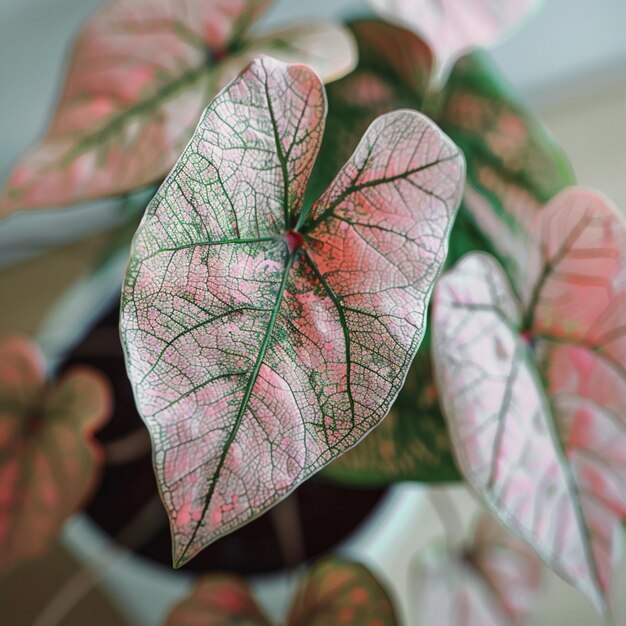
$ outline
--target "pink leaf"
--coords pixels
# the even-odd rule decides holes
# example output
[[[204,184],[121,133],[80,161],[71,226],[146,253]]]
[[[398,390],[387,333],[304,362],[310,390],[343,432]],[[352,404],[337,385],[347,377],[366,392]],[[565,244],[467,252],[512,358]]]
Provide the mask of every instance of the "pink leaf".
[[[516,301],[497,262],[481,255],[468,256],[440,283],[435,296],[434,333],[437,374],[459,463],[468,480],[499,517],[533,545],[551,566],[603,608],[609,598],[614,570],[621,553],[620,520],[626,517],[626,374],[624,367],[626,230],[615,209],[595,193],[570,188],[545,207],[530,226],[526,274],[520,287],[523,305]]]
[[[489,515],[484,515],[479,518],[472,543],[463,553],[444,552],[427,560],[421,569],[419,581],[420,615],[420,624],[435,624],[442,626],[520,626],[532,612],[542,576],[540,562],[526,544],[506,530]]]
[[[386,18],[405,24],[427,40],[435,52],[440,66],[449,69],[456,59],[473,48],[492,45],[499,40],[526,15],[539,4],[538,0],[368,0],[373,8]]]
[[[210,104],[191,142],[149,208],[136,237],[123,296],[121,325],[129,372],[140,412],[153,434],[155,470],[172,526],[175,564],[184,563],[206,545],[257,516],[290,493],[299,483],[355,444],[385,416],[397,394],[421,340],[429,293],[445,258],[450,225],[461,195],[464,168],[461,155],[435,125],[416,112],[404,111],[378,118],[330,187],[308,212],[302,210],[303,195],[319,148],[326,113],[323,86],[306,66],[286,66],[265,56],[255,62]]]
[[[337,26],[321,23],[286,30],[256,38],[248,38],[248,31],[268,6],[270,0],[113,0],[88,23],[75,47],[62,95],[52,123],[43,141],[15,167],[0,197],[0,215],[19,210],[67,204],[109,195],[117,195],[162,179],[171,168],[187,143],[207,102],[260,52],[273,51],[290,60],[311,63],[324,78],[334,79],[349,71],[355,63],[354,45],[348,32]]]
[[[52,390],[45,387],[43,359],[36,347],[25,338],[15,336],[4,339],[0,345],[0,569],[7,569],[25,559],[35,557],[45,550],[66,518],[78,509],[95,484],[100,464],[100,451],[91,440],[92,434],[108,416],[111,402],[109,386],[99,373],[87,368],[75,368],[69,371]]]

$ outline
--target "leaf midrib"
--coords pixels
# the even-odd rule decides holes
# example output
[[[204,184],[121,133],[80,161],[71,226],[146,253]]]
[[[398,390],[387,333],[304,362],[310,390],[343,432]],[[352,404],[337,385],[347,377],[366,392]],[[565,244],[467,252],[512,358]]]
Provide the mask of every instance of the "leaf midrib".
[[[281,307],[286,287],[297,251],[293,251],[290,255],[285,265],[281,282],[276,295],[276,300],[256,360],[241,401],[235,421],[227,439],[223,446],[216,470],[213,474],[212,479],[199,520],[195,527],[191,536],[174,565],[179,568],[185,561],[185,555],[194,541],[207,512],[212,499],[225,462],[231,447],[236,437],[240,427],[268,348]]]
[[[61,161],[61,167],[67,167],[72,161],[91,148],[105,143],[112,136],[120,132],[133,118],[149,114],[167,100],[182,92],[186,88],[191,87],[204,76],[208,76],[214,68],[203,64],[186,71],[171,81],[163,83],[154,94],[144,99],[139,100],[129,107],[124,109],[109,119],[103,126],[81,138],[66,154]]]

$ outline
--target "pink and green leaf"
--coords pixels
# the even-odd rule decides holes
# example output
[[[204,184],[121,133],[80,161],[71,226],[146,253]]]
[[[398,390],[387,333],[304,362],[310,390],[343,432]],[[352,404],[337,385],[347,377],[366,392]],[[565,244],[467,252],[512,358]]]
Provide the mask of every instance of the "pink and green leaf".
[[[94,486],[100,467],[100,451],[92,441],[93,433],[109,415],[111,400],[109,386],[100,374],[88,368],[75,368],[64,375],[54,388],[46,387],[43,358],[34,344],[18,335],[4,339],[0,344],[0,520],[0,570],[8,569],[23,560],[34,557],[45,551],[66,518],[76,511]]]
[[[455,60],[466,52],[478,47],[490,46],[500,40],[534,9],[539,5],[539,0],[465,0],[461,2],[457,0],[369,0],[370,4],[381,16],[404,25],[423,37],[430,45],[434,51],[440,68],[438,72],[444,76]]]
[[[524,263],[529,225],[543,205],[566,186],[574,184],[575,178],[567,159],[540,121],[520,100],[510,86],[505,83],[495,68],[483,54],[475,53],[461,59],[456,63],[442,92],[438,121],[465,153],[468,171],[463,207],[473,219],[511,275],[518,276]]]
[[[404,111],[378,118],[329,188],[308,212],[301,207],[307,183],[319,148],[326,112],[323,86],[309,67],[289,66],[265,57],[256,61],[210,104],[189,146],[151,204],[135,239],[123,297],[121,322],[128,369],[140,412],[153,435],[155,471],[172,527],[175,563],[179,566],[211,542],[257,516],[289,494],[298,484],[355,444],[383,419],[396,397],[423,336],[426,308],[433,284],[445,260],[449,231],[461,194],[464,168],[461,155],[434,124],[416,112]]]
[[[328,557],[317,562],[310,571],[294,602],[286,626],[324,626],[329,625],[374,626],[396,626],[398,621],[394,607],[387,591],[374,574],[366,566],[336,557]]]
[[[435,299],[435,359],[439,384],[446,389],[444,404],[460,467],[472,486],[503,521],[530,542],[551,567],[585,592],[601,608],[609,602],[614,571],[621,552],[620,520],[626,517],[626,372],[623,366],[626,247],[626,228],[616,209],[595,193],[573,188],[555,197],[530,224],[524,281],[519,288],[524,305],[516,300],[500,267],[488,257],[469,256],[440,282]]]
[[[324,23],[294,28],[259,38],[248,38],[248,31],[269,5],[269,0],[114,0],[90,20],[75,46],[64,88],[54,118],[42,142],[17,164],[0,196],[0,216],[20,210],[69,204],[109,195],[118,195],[163,179],[187,144],[202,112],[211,98],[246,66],[250,59],[260,52],[269,51],[288,59],[311,63],[323,76],[333,79],[350,70],[354,63],[353,43],[349,35],[339,27]]]
[[[541,563],[528,546],[486,513],[479,518],[472,543],[465,550],[457,552],[447,550],[432,554],[423,562],[418,580],[420,624],[436,624],[443,626],[521,626],[532,613],[541,581]]]

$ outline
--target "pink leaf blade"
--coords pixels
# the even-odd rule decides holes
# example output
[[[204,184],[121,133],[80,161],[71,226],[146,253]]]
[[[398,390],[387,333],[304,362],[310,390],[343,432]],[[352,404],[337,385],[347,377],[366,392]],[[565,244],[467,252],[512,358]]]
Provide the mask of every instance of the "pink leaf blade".
[[[227,624],[239,624],[243,626],[271,626],[270,622],[259,607],[248,585],[245,580],[234,575],[222,574],[217,574],[201,578],[190,595],[172,608],[165,622],[165,626],[223,626]]]
[[[445,77],[452,63],[464,53],[474,48],[492,45],[498,41],[518,23],[539,5],[539,0],[475,0],[458,3],[454,0],[368,0],[375,11],[389,19],[406,25],[425,38],[434,50],[440,67],[439,74]]]
[[[0,569],[8,569],[25,559],[33,558],[45,551],[66,518],[76,511],[90,493],[97,479],[102,459],[100,450],[92,441],[93,433],[109,415],[111,407],[111,390],[105,379],[98,373],[87,368],[77,368],[69,371],[55,388],[47,392],[39,367],[31,364],[41,361],[36,347],[25,340],[9,338],[0,347],[0,500],[2,504],[0,518]],[[22,395],[11,369],[23,380],[30,378],[27,397]]]
[[[206,92],[211,89],[211,65],[206,62],[207,53],[221,53],[233,39],[242,36],[269,4],[268,0],[186,0],[182,2],[167,0],[114,0],[90,20],[75,47],[61,98],[49,130],[41,143],[23,158],[14,169],[0,197],[0,216],[21,210],[69,204],[104,196],[120,194],[151,183],[165,176],[186,144],[206,103]]]
[[[356,443],[383,418],[400,387],[423,333],[423,315],[434,279],[442,266],[449,226],[460,197],[463,173],[462,159],[436,127],[416,113],[405,112],[386,118],[388,141],[368,135],[355,158],[360,161],[370,148],[374,172],[387,158],[393,186],[421,182],[429,190],[448,189],[451,206],[434,203],[421,191],[411,191],[412,209],[383,202],[378,228],[384,234],[383,252],[400,232],[412,229],[403,248],[386,266],[387,278],[371,266],[382,262],[373,240],[362,261],[370,279],[342,275],[326,241],[340,239],[328,227],[335,209],[349,230],[355,190],[340,190],[340,180],[316,206],[310,220],[298,212],[319,145],[326,108],[322,87],[314,73],[303,66],[286,66],[263,56],[213,101],[183,157],[155,198],[136,237],[123,296],[121,323],[129,372],[140,412],[155,437],[155,470],[172,526],[175,564],[184,563],[210,542],[256,517],[290,493],[299,483]],[[342,301],[370,286],[373,303],[349,315],[379,316],[376,333],[386,333],[390,323],[394,344],[389,350],[369,346],[372,334],[349,326]],[[449,159],[434,166],[427,160],[449,150]],[[425,161],[418,173],[409,169],[417,154]],[[412,266],[429,259],[423,276],[417,276]],[[363,198],[376,191],[375,179],[369,179]],[[400,300],[391,303],[384,281]],[[316,223],[318,210],[329,210],[324,220]],[[362,246],[352,232],[350,245]],[[291,230],[300,218],[303,231]],[[436,225],[420,225],[428,216]],[[429,244],[423,252],[415,242]]]
[[[521,312],[502,270],[496,262],[486,255],[474,254],[464,258],[455,269],[439,282],[435,293],[433,326],[434,340],[433,356],[439,388],[446,389],[443,403],[460,468],[468,481],[497,517],[532,545],[547,563],[566,579],[586,593],[597,606],[603,607],[606,590],[598,574],[598,564],[593,557],[593,538],[589,531],[589,522],[581,508],[580,495],[573,470],[565,454],[556,420],[542,386],[527,343],[521,336]]]

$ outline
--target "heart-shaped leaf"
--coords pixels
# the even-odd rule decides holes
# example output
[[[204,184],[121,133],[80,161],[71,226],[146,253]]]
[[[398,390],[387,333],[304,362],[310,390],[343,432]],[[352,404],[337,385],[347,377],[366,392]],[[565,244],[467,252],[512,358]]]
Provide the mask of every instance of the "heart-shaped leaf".
[[[517,301],[497,261],[485,256],[470,255],[438,283],[435,299],[433,358],[459,465],[469,482],[499,518],[530,542],[551,567],[583,591],[600,607],[604,607],[610,594],[613,571],[621,553],[620,519],[626,517],[626,372],[624,368],[626,265],[626,229],[617,212],[603,198],[584,190],[573,189],[562,193],[540,212],[531,226],[524,282],[519,287],[524,303]]]
[[[308,212],[301,205],[323,132],[325,105],[323,86],[313,71],[304,66],[288,66],[263,56],[217,97],[207,109],[190,144],[149,207],[136,236],[122,301],[121,327],[129,371],[139,410],[153,435],[155,471],[172,525],[175,564],[184,563],[207,544],[250,520],[289,494],[303,480],[359,441],[386,415],[404,380],[422,338],[428,297],[446,256],[449,229],[460,198],[464,172],[462,156],[434,124],[416,112],[402,111],[377,119],[328,189]]]
[[[299,591],[289,614],[287,622],[288,626],[325,626],[339,624],[350,624],[356,626],[394,626],[398,623],[393,605],[385,589],[373,574],[363,565],[335,557],[328,557],[317,562],[308,573]],[[214,575],[200,579],[191,596],[173,607],[165,626],[222,626],[226,624],[239,624],[247,626],[271,626],[271,622],[257,605],[251,590],[244,579],[229,575]]]
[[[511,275],[518,276],[525,263],[529,225],[544,204],[565,187],[575,183],[575,177],[564,153],[554,142],[546,128],[518,99],[484,54],[475,53],[461,59],[456,63],[442,92],[440,109],[436,119],[465,153],[468,171],[463,203]]]
[[[436,624],[440,626],[519,626],[524,623],[532,612],[541,579],[541,563],[528,546],[488,515],[482,515],[477,522],[472,543],[462,551],[456,552],[447,550],[432,554],[422,564],[416,586],[418,590],[418,608],[421,624]]]
[[[435,52],[440,69],[438,73],[444,77],[455,60],[471,49],[494,44],[540,4],[538,0],[442,0],[369,0],[371,6],[385,18],[404,24],[426,39]]]
[[[100,464],[100,452],[90,438],[108,416],[111,402],[109,385],[97,371],[82,367],[72,369],[51,389],[46,389],[43,358],[34,344],[19,336],[11,336],[0,342],[0,570],[7,569],[28,558],[36,556],[45,550],[66,518],[78,509],[95,484]]]
[[[20,210],[68,204],[107,195],[115,195],[158,181],[164,177],[186,145],[205,106],[216,93],[245,67],[255,54],[268,51],[287,60],[309,63],[324,77],[334,79],[351,69],[355,63],[354,46],[346,30],[332,24],[316,23],[255,38],[248,36],[248,31],[271,2],[265,0],[113,0],[88,23],[75,47],[63,92],[52,123],[43,141],[15,167],[0,198],[0,215]]]

